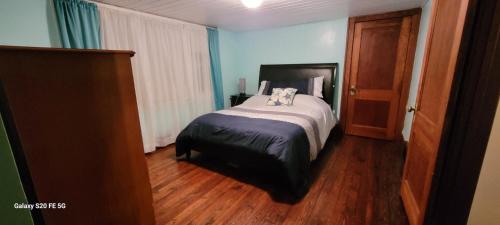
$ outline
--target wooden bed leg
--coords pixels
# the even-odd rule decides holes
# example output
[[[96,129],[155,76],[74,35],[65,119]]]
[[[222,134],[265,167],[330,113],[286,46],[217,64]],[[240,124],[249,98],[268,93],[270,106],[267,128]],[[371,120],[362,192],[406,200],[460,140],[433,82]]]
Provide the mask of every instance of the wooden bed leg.
[[[190,161],[191,155],[191,150],[188,150],[186,153],[186,158],[189,162]]]

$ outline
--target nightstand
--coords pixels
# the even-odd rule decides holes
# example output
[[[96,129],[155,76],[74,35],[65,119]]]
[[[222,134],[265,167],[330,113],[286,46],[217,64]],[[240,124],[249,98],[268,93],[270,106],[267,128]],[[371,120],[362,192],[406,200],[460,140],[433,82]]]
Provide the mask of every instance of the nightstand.
[[[230,97],[231,107],[233,107],[238,105],[242,103],[248,99],[249,98],[253,96],[254,95],[248,95],[250,94],[242,95],[239,94],[235,95],[231,95]]]

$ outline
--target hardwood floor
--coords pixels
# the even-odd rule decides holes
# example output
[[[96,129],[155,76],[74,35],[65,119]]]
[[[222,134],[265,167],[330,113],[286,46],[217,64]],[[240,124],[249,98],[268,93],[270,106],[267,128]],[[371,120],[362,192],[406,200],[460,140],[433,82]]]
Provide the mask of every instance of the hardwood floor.
[[[365,224],[401,225],[408,224],[399,195],[400,179],[403,165],[402,146],[392,142],[349,136],[344,136],[340,141],[329,141],[317,160],[312,164],[313,183],[307,195],[302,200],[291,204],[279,184],[275,184],[272,176],[242,168],[199,154],[193,154],[191,162],[176,159],[173,145],[148,155],[147,159],[152,186],[156,218],[158,224],[316,224],[350,225]]]

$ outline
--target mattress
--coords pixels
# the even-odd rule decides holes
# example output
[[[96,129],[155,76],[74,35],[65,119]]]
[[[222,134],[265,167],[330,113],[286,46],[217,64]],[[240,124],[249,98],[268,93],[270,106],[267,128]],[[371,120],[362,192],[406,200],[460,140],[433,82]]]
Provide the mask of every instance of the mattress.
[[[252,118],[265,119],[277,121],[281,121],[296,124],[303,128],[307,136],[309,144],[310,161],[315,160],[320,150],[323,148],[331,130],[337,122],[331,107],[321,99],[313,96],[297,94],[291,106],[269,106],[265,104],[269,96],[267,95],[262,95],[254,96],[250,98],[242,104],[238,106],[229,109],[217,111],[214,113]]]

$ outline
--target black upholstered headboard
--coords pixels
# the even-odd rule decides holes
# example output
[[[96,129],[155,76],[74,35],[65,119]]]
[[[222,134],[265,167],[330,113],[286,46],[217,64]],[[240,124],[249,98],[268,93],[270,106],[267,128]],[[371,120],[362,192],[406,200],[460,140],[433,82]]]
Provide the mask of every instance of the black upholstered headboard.
[[[261,65],[260,69],[259,80],[259,86],[262,80],[276,81],[291,80],[298,80],[322,76],[324,77],[323,84],[323,98],[329,105],[333,107],[334,92],[334,88],[335,80],[337,76],[338,72],[338,63],[324,63],[322,64],[290,64],[268,65]]]

